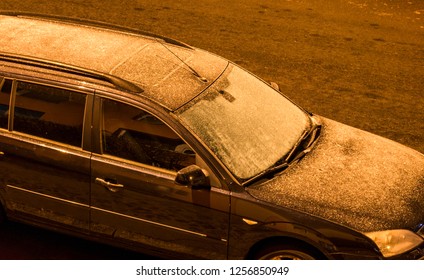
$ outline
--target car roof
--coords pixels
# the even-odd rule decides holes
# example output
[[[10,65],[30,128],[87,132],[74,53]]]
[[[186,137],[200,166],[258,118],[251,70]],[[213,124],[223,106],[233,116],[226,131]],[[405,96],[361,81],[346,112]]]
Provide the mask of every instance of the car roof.
[[[37,65],[64,66],[59,69],[76,69],[80,72],[94,73],[105,77],[113,82],[113,78],[136,85],[135,87],[127,87],[128,91],[142,95],[154,101],[171,110],[175,110],[191,100],[215,81],[228,65],[228,61],[208,52],[159,36],[147,36],[133,31],[106,28],[98,25],[89,25],[76,21],[72,22],[48,17],[44,18],[28,16],[18,16],[0,15],[0,24],[2,31],[0,38],[0,61],[6,57],[25,62],[38,62]]]

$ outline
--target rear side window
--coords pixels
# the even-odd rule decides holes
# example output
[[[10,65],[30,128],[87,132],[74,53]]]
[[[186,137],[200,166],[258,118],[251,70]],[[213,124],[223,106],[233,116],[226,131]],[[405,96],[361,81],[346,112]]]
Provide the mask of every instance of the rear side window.
[[[84,94],[63,89],[50,87],[42,85],[24,82],[18,82],[16,92],[14,111],[13,126],[14,131],[20,132],[74,146],[81,147],[86,95]]]
[[[12,81],[11,80],[3,79],[0,77],[0,128],[6,129],[9,127],[8,126],[9,104],[12,85]]]

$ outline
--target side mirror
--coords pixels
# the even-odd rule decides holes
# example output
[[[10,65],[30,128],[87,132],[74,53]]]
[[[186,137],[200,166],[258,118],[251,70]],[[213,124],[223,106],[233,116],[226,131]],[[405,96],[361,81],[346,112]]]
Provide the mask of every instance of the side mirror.
[[[207,172],[196,165],[191,165],[189,166],[184,168],[178,171],[175,180],[175,182],[182,185],[186,185],[194,189],[210,188],[210,180],[208,175]]]

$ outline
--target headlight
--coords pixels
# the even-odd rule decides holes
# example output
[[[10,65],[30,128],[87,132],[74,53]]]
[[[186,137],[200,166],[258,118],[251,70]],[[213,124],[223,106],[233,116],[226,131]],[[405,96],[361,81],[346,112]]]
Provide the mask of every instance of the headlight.
[[[378,246],[380,250],[384,257],[390,257],[396,255],[401,254],[416,247],[421,244],[424,240],[423,238],[411,231],[407,230],[389,230],[385,231],[382,231],[363,233],[368,237]]]

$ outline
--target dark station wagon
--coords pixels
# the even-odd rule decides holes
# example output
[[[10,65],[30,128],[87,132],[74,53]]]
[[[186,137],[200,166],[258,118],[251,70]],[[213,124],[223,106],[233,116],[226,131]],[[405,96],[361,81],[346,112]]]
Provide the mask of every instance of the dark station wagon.
[[[228,60],[174,40],[120,27],[109,28],[106,24],[44,16],[3,13],[0,17],[1,34],[0,39],[0,206],[2,217],[140,251],[172,258],[243,259],[424,259],[424,156],[418,152],[386,139],[307,112],[285,97],[274,84],[267,83]]]

